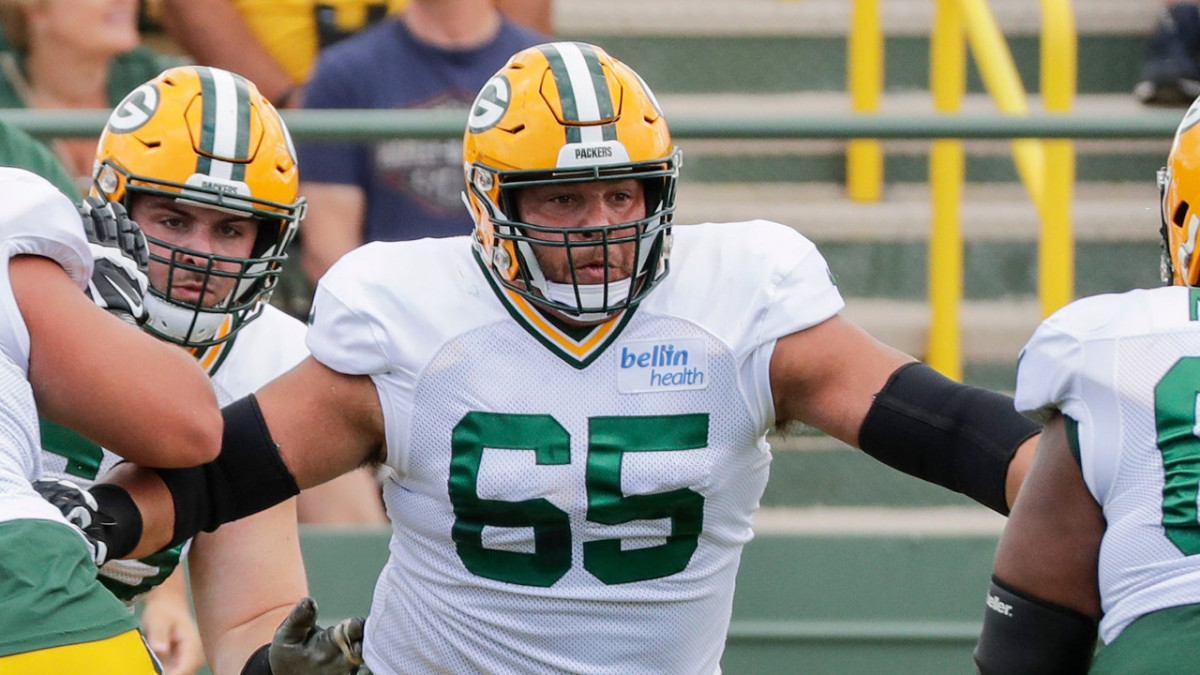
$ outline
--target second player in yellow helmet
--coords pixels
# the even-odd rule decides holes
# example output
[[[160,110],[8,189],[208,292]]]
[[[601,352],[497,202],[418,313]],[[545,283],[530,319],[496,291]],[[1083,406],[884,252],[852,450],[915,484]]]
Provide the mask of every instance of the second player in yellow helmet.
[[[292,141],[275,108],[260,94],[254,84],[234,73],[209,67],[187,66],[170,69],[131,92],[112,112],[97,147],[93,191],[131,207],[130,200],[139,195],[172,196],[187,203],[251,217],[258,221],[257,237],[249,257],[228,257],[192,250],[150,237],[152,262],[168,266],[167,279],[175,278],[177,268],[202,273],[209,279],[236,277],[234,289],[222,298],[185,299],[169,287],[152,287],[146,301],[150,316],[146,329],[160,337],[188,346],[203,347],[227,340],[249,321],[257,317],[273,289],[304,210],[304,200],[298,196],[298,174]]]

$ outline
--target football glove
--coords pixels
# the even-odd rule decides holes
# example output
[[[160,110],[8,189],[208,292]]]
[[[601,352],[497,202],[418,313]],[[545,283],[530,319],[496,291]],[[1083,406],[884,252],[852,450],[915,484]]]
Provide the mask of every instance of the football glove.
[[[75,483],[65,480],[40,480],[33,482],[34,489],[61,512],[68,522],[81,532],[97,567],[102,566],[108,559],[109,550],[106,541],[105,525],[111,525],[100,512],[98,503],[92,494]]]
[[[361,617],[348,618],[329,628],[317,626],[317,603],[310,597],[305,597],[298,602],[276,631],[273,640],[255,653],[242,671],[242,675],[284,675],[371,675],[363,664],[362,645],[365,620]]]
[[[96,304],[128,322],[141,326],[148,317],[143,301],[148,288],[148,250],[146,240],[140,228],[130,219],[123,205],[93,195],[83,200],[78,206],[94,261],[94,269],[88,288],[89,295]]]

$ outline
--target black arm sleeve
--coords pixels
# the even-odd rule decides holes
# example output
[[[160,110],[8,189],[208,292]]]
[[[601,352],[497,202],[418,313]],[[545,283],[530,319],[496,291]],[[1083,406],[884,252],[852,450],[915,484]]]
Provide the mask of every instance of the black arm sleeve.
[[[1095,648],[1097,621],[1083,614],[1021,593],[993,577],[989,593],[981,637],[974,652],[978,675],[1083,675],[1088,671]]]
[[[1005,485],[1009,463],[1022,443],[1040,431],[1040,427],[1017,412],[1010,397],[991,391],[954,382],[919,362],[904,365],[895,372],[875,398],[860,428],[859,447],[875,458],[903,472],[964,494],[1002,514],[1008,513]]]
[[[221,452],[213,462],[185,469],[159,469],[159,473],[171,493],[175,509],[175,526],[171,545],[182,543],[201,531],[212,531],[222,524],[239,519],[270,507],[298,494],[299,487],[279,453],[278,447],[272,439],[255,397],[251,394],[223,408],[224,429]]]

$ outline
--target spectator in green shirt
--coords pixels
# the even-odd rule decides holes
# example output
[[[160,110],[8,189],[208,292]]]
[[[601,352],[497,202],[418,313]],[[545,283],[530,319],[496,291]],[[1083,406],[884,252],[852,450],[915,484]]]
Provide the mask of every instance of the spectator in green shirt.
[[[24,168],[45,178],[74,201],[79,201],[80,195],[70,174],[50,149],[33,137],[10,123],[0,120],[0,166],[8,166]]]

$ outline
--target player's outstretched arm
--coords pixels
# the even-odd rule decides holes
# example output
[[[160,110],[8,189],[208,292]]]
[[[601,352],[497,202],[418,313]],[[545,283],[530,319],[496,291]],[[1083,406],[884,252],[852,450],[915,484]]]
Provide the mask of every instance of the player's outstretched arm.
[[[362,465],[383,460],[384,431],[382,411],[373,381],[368,376],[339,374],[310,357],[253,394],[222,408],[223,428],[221,452],[213,462],[186,469],[149,469],[133,464],[119,465],[90,490],[98,503],[98,514],[107,525],[99,534],[117,540],[106,542],[111,558],[141,557],[268,508],[296,495],[301,488],[320,484]]]
[[[982,675],[1066,675],[1086,673],[1092,656],[1101,609],[1098,585],[1098,554],[1106,523],[1101,509],[1086,487],[1079,466],[1069,448],[1062,415],[1050,419],[1041,437],[1031,471],[1008,520],[997,551],[992,587],[989,591],[982,634],[974,656]]]
[[[185,350],[156,340],[94,305],[85,293],[81,293],[59,265],[47,258],[26,255],[13,258],[9,264],[13,290],[31,338],[29,376],[40,414],[50,420],[69,427],[130,460],[154,466],[192,466],[212,459],[217,454],[222,426],[216,399],[207,376]]]
[[[964,494],[1001,513],[1008,513],[1033,448],[1038,427],[1015,411],[1010,397],[950,381],[908,355],[880,342],[849,321],[838,316],[778,340],[769,368],[778,424],[796,420],[815,427],[904,472]]]

